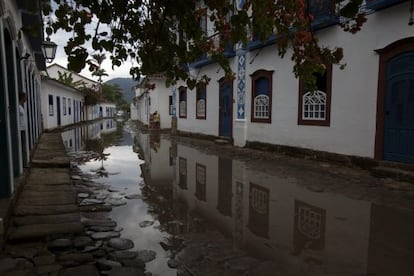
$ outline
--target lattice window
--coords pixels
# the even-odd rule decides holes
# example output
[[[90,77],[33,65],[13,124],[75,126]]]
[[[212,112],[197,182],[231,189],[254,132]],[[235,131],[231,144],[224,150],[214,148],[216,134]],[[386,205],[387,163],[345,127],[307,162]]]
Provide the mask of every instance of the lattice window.
[[[268,195],[267,191],[259,189],[253,188],[251,190],[251,205],[254,210],[258,213],[263,214],[267,213],[268,199]]]
[[[268,119],[269,117],[269,97],[266,95],[258,95],[254,100],[254,114],[255,118],[260,119]]]
[[[180,101],[180,117],[186,117],[187,114],[187,110],[186,109],[187,105],[186,101]]]
[[[320,91],[316,91],[314,92],[308,92],[303,95],[303,100],[302,98],[303,103],[302,112],[302,119],[305,120],[325,120],[326,118],[326,99],[327,97],[325,92]]]
[[[301,125],[330,126],[331,97],[332,93],[331,89],[332,85],[332,65],[326,65],[326,70],[322,73],[315,73],[314,76],[316,79],[316,86],[314,90],[307,88],[303,80],[300,80],[299,87],[298,116],[298,124]]]

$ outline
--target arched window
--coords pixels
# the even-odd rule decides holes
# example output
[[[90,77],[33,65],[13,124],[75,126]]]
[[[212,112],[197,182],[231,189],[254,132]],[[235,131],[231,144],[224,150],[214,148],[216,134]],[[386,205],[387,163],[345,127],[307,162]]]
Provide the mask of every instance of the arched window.
[[[303,101],[302,106],[303,104],[302,115],[302,120],[325,120],[326,116],[326,93],[322,91],[317,91],[313,92],[308,92],[303,95]]]
[[[251,75],[252,79],[252,94],[251,121],[254,122],[271,123],[272,101],[272,77],[273,71],[259,70]]]
[[[307,125],[330,126],[330,112],[331,94],[332,72],[332,66],[327,66],[326,71],[322,74],[316,74],[316,86],[317,86],[315,91],[311,91],[305,88],[301,80],[299,87],[299,92],[298,125]]]

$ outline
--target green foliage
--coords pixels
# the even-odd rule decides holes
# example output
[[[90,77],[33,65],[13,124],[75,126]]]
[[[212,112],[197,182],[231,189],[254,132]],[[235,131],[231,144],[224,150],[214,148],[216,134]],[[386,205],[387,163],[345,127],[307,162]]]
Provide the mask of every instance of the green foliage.
[[[100,98],[96,91],[90,88],[86,87],[82,87],[80,90],[85,96],[85,104],[88,105],[93,105],[97,104]]]
[[[200,1],[188,0],[167,1],[163,0],[128,0],[122,1],[100,0],[53,0],[57,7],[54,13],[56,20],[47,27],[52,27],[55,32],[61,29],[73,33],[65,48],[68,58],[68,69],[78,72],[88,64],[99,79],[106,74],[100,67],[102,61],[94,57],[89,61],[86,44],[90,42],[95,54],[107,52],[113,66],[119,66],[127,60],[132,60],[135,65],[131,65],[130,72],[134,79],[139,79],[140,75],[148,75],[164,72],[167,77],[167,83],[172,84],[178,80],[185,80],[191,86],[205,76],[190,76],[186,65],[198,60],[203,56],[208,55],[223,68],[227,78],[234,76],[224,52],[225,45],[233,45],[239,42],[247,43],[251,32],[262,41],[266,42],[270,35],[277,33],[276,49],[281,58],[285,55],[288,47],[292,47],[293,72],[311,85],[314,81],[313,74],[322,70],[327,63],[340,64],[342,57],[342,49],[333,45],[332,48],[320,46],[312,28],[313,16],[309,11],[307,0],[256,0],[246,1],[244,6],[236,9],[235,1],[205,0],[203,5],[198,5]],[[332,12],[344,19],[341,25],[345,31],[353,33],[359,30],[366,19],[364,14],[358,11],[363,0],[332,0]],[[200,27],[200,23],[206,16],[213,24],[212,31],[215,36],[207,36]],[[44,13],[49,14],[52,10],[45,4]],[[219,37],[219,44],[213,41]]]
[[[128,103],[124,100],[123,95],[122,89],[116,84],[102,84],[102,92],[103,96],[107,101],[115,103],[118,109],[119,109],[119,107],[124,105],[127,104],[128,106]]]
[[[87,62],[89,65],[89,71],[93,73],[91,74],[98,77],[98,82],[101,83],[102,83],[102,77],[105,76],[109,76],[103,68],[101,68],[103,62],[106,58],[107,57],[103,54],[93,54],[92,57],[92,59],[87,60]]]
[[[58,71],[58,81],[62,82],[63,83],[68,86],[74,87],[75,88],[79,88],[79,87],[84,85],[84,82],[80,80],[76,81],[74,81],[72,74],[72,73],[67,72],[61,73],[63,72]]]

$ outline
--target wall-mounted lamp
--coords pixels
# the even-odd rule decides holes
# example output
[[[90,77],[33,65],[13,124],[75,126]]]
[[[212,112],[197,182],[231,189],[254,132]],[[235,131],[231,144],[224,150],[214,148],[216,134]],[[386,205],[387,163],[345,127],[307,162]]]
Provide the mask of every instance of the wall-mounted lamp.
[[[49,40],[45,40],[41,45],[42,51],[45,58],[47,62],[52,62],[56,55],[57,45],[57,44]]]

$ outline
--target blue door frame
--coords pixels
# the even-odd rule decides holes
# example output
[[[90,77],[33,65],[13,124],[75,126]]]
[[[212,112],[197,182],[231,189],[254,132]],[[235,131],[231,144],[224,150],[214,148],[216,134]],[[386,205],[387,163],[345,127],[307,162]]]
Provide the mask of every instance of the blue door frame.
[[[232,126],[233,120],[233,81],[223,79],[219,81],[219,136],[220,136],[232,139],[233,137],[233,124]]]
[[[414,163],[414,52],[409,52],[398,55],[389,61],[387,66],[386,89],[386,93],[384,103],[384,128],[383,133],[384,137],[383,154],[383,159],[393,161],[409,163]]]

